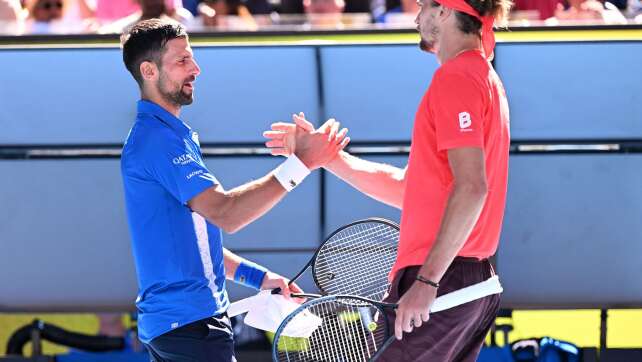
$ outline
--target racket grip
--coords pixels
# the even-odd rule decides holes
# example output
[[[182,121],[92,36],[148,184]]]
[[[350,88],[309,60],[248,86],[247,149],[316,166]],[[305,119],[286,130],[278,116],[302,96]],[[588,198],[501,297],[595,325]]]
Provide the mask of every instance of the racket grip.
[[[318,298],[322,297],[322,296],[318,294],[298,293],[291,293],[290,296],[292,298]],[[271,291],[273,295],[282,293],[281,292],[281,288],[276,288]],[[396,309],[396,305],[391,305],[394,306]]]

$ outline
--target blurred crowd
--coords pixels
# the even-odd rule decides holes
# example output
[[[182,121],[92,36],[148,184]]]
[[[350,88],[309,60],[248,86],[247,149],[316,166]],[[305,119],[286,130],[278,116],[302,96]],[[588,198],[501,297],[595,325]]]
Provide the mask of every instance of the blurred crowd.
[[[339,29],[371,27],[414,27],[414,18],[418,10],[416,0],[0,0],[0,34],[16,35],[20,34],[119,33],[141,19],[156,18],[172,19],[186,25],[190,31],[279,29]],[[607,2],[596,0],[515,0],[510,25],[594,24],[599,23],[613,24],[642,23],[642,0],[612,0]]]

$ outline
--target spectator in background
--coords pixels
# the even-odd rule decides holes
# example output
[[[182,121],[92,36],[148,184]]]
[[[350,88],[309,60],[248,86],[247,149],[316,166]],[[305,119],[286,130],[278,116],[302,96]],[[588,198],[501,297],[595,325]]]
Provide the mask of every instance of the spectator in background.
[[[95,17],[102,23],[106,23],[114,21],[130,15],[140,10],[140,6],[137,0],[96,0],[95,5]]]
[[[94,7],[89,0],[67,0],[67,8],[63,20],[71,22],[76,22],[83,21],[94,18],[94,14],[95,12]]]
[[[246,8],[251,14],[256,15],[270,14],[273,9],[267,0],[233,0],[229,1],[226,1],[224,5],[228,14],[232,14],[236,12],[242,13],[235,10],[236,6],[240,5]],[[195,16],[201,16],[204,14],[203,7],[205,6],[215,10],[220,6],[221,1],[209,0],[183,0],[182,3],[183,7]]]
[[[388,0],[385,5],[387,10],[382,14],[373,14],[374,20],[377,23],[399,24],[400,25],[415,26],[414,22],[419,9],[419,7],[416,0]]]
[[[93,32],[93,29],[77,13],[75,18],[70,11],[72,4],[70,0],[29,0],[24,3],[29,15],[24,23],[24,28],[20,30],[21,33],[34,34],[75,34]]]
[[[540,20],[545,20],[554,16],[556,11],[559,5],[563,4],[563,0],[514,0],[514,5],[512,9],[514,11],[536,11],[538,14]]]
[[[627,13],[628,17],[633,18],[635,22],[642,23],[642,1],[638,0],[629,0],[628,3],[627,9]]]
[[[182,3],[183,7],[192,13],[193,16],[199,16],[198,7],[198,5],[202,2],[204,2],[201,0],[183,0]]]
[[[224,28],[230,30],[257,30],[257,24],[253,18],[251,10],[245,4],[239,0],[210,0],[201,2],[198,6],[198,11],[204,26]],[[257,3],[261,1],[260,0],[252,2]],[[264,5],[268,6],[267,1]]]
[[[603,4],[595,0],[568,0],[568,7],[566,7],[561,3],[557,5],[554,16],[558,20],[602,20]]]
[[[22,9],[19,0],[0,0],[0,21],[18,21],[21,17],[21,11]]]
[[[95,9],[95,16],[100,23],[104,24],[118,20],[133,14],[141,10],[140,1],[138,0],[79,0],[89,4]],[[182,0],[164,0],[165,6],[169,9],[175,10],[178,12],[188,11],[183,10]]]
[[[369,13],[372,11],[373,5],[370,0],[345,0],[345,4],[344,13]],[[371,0],[374,2],[377,0]]]
[[[565,7],[559,3],[557,7],[554,18],[546,22],[554,26],[559,21],[581,21],[596,22],[610,24],[621,24],[626,23],[626,19],[616,6],[608,2],[605,4],[596,0],[567,0],[569,6]]]
[[[342,20],[342,16],[345,6],[344,0],[303,0],[304,11],[306,15],[308,23],[313,27],[322,27],[339,28],[343,27]]]
[[[176,21],[182,23],[190,22],[193,18],[190,12],[185,9],[179,3],[180,7],[174,7],[174,1],[160,0],[136,0],[140,7],[140,9],[131,14],[112,23],[100,29],[99,33],[121,33],[135,24],[142,20],[157,18],[167,21]]]
[[[67,0],[31,0],[26,2],[26,7],[28,11],[30,19],[37,23],[48,23],[62,19],[67,5]]]

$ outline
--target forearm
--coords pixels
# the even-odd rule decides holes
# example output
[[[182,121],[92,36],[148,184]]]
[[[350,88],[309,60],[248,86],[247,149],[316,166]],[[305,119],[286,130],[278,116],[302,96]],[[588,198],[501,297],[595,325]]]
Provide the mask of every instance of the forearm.
[[[258,290],[262,287],[266,279],[269,279],[269,272],[266,268],[241,257],[224,248],[223,249],[225,275],[226,279],[232,280],[237,283]]]
[[[487,190],[483,187],[478,187],[469,185],[459,187],[455,187],[450,195],[440,228],[433,246],[419,272],[420,275],[432,281],[437,282],[441,279],[450,265],[469,237],[480,215],[484,205],[487,194]]]
[[[225,272],[226,279],[234,280],[234,277],[239,265],[243,262],[247,262],[249,261],[240,256],[235,254],[229,250],[223,247],[223,256]]]
[[[403,201],[403,196],[405,188],[405,169],[401,169],[397,167],[385,164],[368,161],[351,155],[343,151],[331,162],[325,166],[326,169],[358,190],[377,200],[397,208],[401,209]]]
[[[237,269],[240,264],[244,259],[225,248],[223,248],[223,258],[226,279],[234,280],[234,275]]]
[[[216,210],[217,214],[212,221],[224,228],[225,231],[231,233],[235,232],[262,216],[283,198],[287,192],[271,173],[261,178],[224,192],[225,200],[220,210]]]

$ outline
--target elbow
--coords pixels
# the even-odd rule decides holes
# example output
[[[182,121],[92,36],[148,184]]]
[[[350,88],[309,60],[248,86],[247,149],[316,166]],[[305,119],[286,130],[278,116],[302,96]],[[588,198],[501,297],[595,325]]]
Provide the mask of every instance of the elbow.
[[[239,231],[245,226],[239,223],[235,223],[230,221],[219,226],[223,229],[223,231],[228,234],[233,234]]]
[[[233,234],[237,232],[242,229],[244,225],[238,222],[235,222],[233,218],[228,217],[220,214],[214,215],[209,215],[207,218],[208,220],[228,234]]]
[[[489,192],[488,185],[484,179],[479,181],[469,182],[460,183],[455,186],[457,191],[467,195],[473,199],[480,201],[484,201],[487,197]]]
[[[234,215],[233,210],[233,198],[227,198],[227,200],[223,203],[211,208],[204,217],[210,222],[218,227],[228,234],[233,234],[242,229],[246,225],[240,221],[239,218]]]
[[[216,213],[216,215],[211,215],[208,219],[220,228],[227,234],[233,234],[237,232],[242,229],[245,225],[244,223],[240,222],[239,218],[234,216],[231,212],[223,210],[220,212]]]

